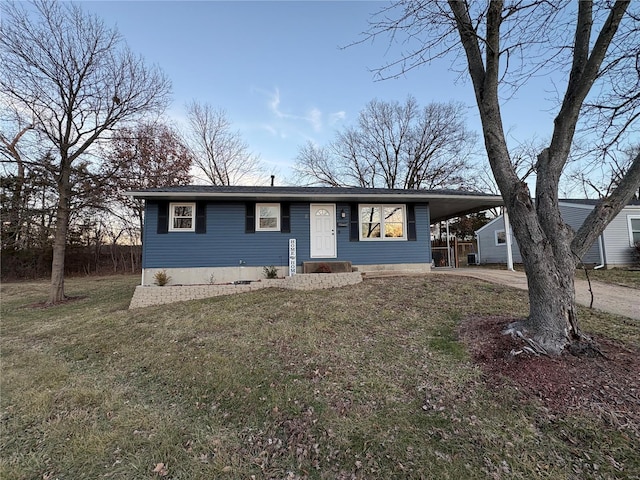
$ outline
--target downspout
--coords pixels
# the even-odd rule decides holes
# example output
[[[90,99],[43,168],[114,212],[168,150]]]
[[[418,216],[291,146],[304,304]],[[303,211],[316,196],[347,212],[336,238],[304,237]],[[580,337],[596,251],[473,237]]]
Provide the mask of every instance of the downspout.
[[[477,248],[477,250],[476,265],[480,265],[481,261],[481,257],[480,240],[478,235],[476,231],[475,235]]]
[[[504,208],[503,213],[505,231],[505,235],[507,251],[507,269],[510,271],[514,271],[513,264],[512,248],[511,235],[511,230],[510,226],[509,217],[506,208]]]
[[[598,238],[600,257],[600,264],[594,267],[594,271],[602,268],[605,267],[604,248],[603,234],[601,234]]]

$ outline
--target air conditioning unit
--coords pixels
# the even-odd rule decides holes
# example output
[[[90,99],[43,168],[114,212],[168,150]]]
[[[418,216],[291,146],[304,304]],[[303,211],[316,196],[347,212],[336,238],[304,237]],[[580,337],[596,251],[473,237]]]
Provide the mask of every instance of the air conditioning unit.
[[[467,254],[467,261],[468,265],[478,265],[479,263],[479,258],[477,253],[471,253]]]

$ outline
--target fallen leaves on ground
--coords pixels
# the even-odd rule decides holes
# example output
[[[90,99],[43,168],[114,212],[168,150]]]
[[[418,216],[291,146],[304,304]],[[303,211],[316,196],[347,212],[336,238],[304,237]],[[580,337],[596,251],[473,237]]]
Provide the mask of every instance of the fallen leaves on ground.
[[[153,468],[153,473],[155,473],[159,476],[166,476],[168,475],[168,471],[166,465],[163,463],[157,463],[154,469]]]

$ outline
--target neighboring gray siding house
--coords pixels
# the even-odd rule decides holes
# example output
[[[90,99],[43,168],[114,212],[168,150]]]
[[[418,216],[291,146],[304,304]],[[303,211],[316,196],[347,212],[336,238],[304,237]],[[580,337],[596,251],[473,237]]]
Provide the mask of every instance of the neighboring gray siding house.
[[[628,205],[615,217],[595,243],[590,248],[583,258],[584,264],[603,265],[610,268],[630,265],[632,261],[631,248],[635,242],[640,241],[640,202],[633,202]],[[479,262],[483,264],[500,263],[506,263],[507,259],[504,218],[501,214],[476,232],[478,247]],[[564,220],[575,230],[579,229],[588,215],[599,201],[597,200],[560,200],[560,210]],[[512,233],[512,251],[514,263],[522,263],[520,252],[515,238]]]
[[[295,240],[295,262],[300,273],[306,262],[349,262],[361,271],[389,270],[427,272],[431,267],[430,223],[502,205],[502,197],[474,192],[311,187],[243,187],[183,186],[141,190],[127,193],[132,197],[145,200],[145,223],[143,233],[143,285],[153,285],[155,272],[165,270],[175,284],[200,284],[261,279],[265,265],[279,267],[281,276],[288,274],[290,240]]]

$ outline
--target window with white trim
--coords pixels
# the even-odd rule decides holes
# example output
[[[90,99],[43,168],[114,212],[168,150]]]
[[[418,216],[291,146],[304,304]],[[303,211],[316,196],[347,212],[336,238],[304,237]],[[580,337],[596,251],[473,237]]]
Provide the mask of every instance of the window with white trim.
[[[506,245],[506,232],[503,228],[502,230],[496,230],[495,233],[495,245],[498,246]]]
[[[627,217],[628,223],[630,246],[634,246],[636,242],[640,242],[640,215],[628,215]]]
[[[360,236],[360,240],[366,240],[379,241],[388,240],[406,240],[407,236],[406,225],[406,216],[405,205],[395,205],[383,204],[377,205],[367,204],[359,205]]]
[[[195,220],[196,208],[195,203],[170,203],[169,214],[169,231],[176,232],[180,231],[189,232],[195,231]]]
[[[256,203],[256,231],[280,231],[280,204],[276,203],[271,204],[261,203]]]

